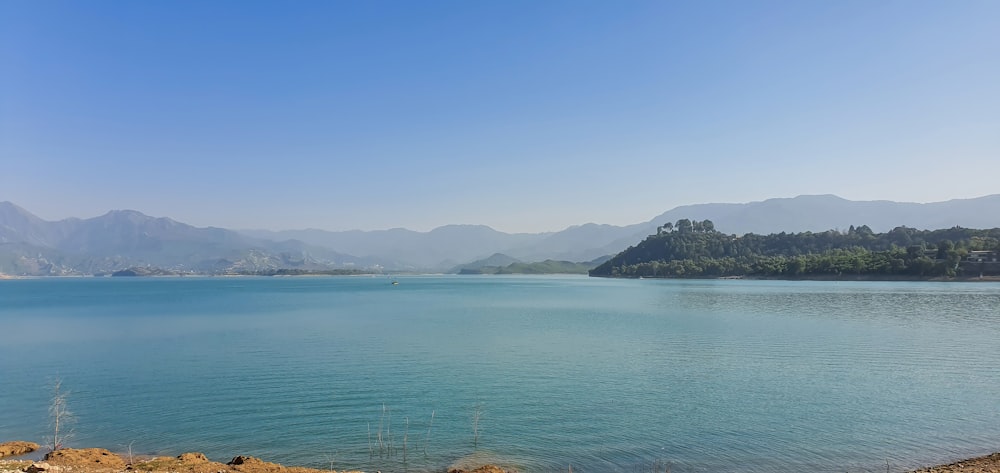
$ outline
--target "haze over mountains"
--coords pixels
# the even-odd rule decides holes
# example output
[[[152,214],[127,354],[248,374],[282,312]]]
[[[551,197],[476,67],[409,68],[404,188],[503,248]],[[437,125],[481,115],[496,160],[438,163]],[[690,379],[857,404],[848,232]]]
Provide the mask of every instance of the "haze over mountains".
[[[297,269],[363,268],[378,267],[388,270],[443,271],[497,254],[522,261],[560,260],[582,262],[617,253],[653,233],[659,225],[684,218],[713,221],[717,229],[730,234],[837,230],[864,224],[879,233],[900,226],[928,229],[953,227],[992,228],[1000,226],[1000,194],[976,198],[924,204],[883,201],[851,201],[831,195],[800,196],[740,204],[701,204],[676,207],[646,222],[623,226],[588,223],[557,232],[508,234],[482,225],[447,225],[425,233],[402,229],[333,232],[320,230],[267,231],[193,227],[167,218],[154,218],[135,211],[113,211],[95,218],[46,221],[11,203],[0,201],[0,273],[11,275],[52,275],[97,274],[138,266],[150,266],[191,273],[220,273],[288,268]]]
[[[71,218],[50,223],[9,202],[0,202],[0,273],[18,275],[51,275],[98,274],[138,266],[150,266],[190,273],[216,273],[230,271],[250,271],[273,268],[318,269],[376,263],[294,241],[263,241],[221,228],[198,228],[166,218],[154,218],[135,211],[111,211],[104,215],[88,219]]]

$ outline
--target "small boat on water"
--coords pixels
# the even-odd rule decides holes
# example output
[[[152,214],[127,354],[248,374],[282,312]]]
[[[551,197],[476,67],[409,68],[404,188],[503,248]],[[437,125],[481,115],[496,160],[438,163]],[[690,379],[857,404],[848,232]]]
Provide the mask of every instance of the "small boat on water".
[[[395,280],[394,279],[391,283],[391,285],[395,286],[400,284],[399,283],[399,282]]]

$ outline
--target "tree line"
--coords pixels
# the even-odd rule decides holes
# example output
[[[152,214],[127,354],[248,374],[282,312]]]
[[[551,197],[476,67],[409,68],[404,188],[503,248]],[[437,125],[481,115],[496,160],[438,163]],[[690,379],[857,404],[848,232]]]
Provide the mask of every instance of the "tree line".
[[[968,276],[1000,272],[1000,263],[970,263],[965,260],[970,251],[990,251],[1000,255],[1000,228],[982,230],[957,227],[938,230],[919,230],[902,226],[883,233],[875,233],[866,225],[852,226],[846,231],[834,230],[815,232],[731,235],[717,231],[710,220],[701,221],[683,219],[657,227],[657,232],[590,271],[591,276],[618,277],[660,277],[681,278],[736,277],[816,278],[854,276],[922,278]]]

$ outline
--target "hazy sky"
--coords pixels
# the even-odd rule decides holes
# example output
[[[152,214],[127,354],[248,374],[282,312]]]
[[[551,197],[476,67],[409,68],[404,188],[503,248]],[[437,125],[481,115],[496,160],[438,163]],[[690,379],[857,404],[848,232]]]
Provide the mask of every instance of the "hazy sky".
[[[132,209],[197,225],[237,228],[428,229],[447,223],[485,224],[504,231],[545,231],[588,222],[626,224],[644,221],[678,205],[707,202],[740,202],[827,192],[857,200],[882,199],[925,202],[1000,193],[1000,2],[992,0],[926,1],[571,1],[333,2],[27,1],[0,1],[0,200],[10,200],[47,219],[96,216],[110,209]]]

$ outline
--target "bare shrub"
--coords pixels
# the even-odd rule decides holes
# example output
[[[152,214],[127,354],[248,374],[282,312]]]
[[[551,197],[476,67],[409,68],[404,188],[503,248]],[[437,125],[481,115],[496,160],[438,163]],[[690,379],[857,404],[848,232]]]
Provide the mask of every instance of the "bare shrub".
[[[46,439],[46,446],[53,451],[63,448],[74,436],[74,432],[72,427],[75,422],[75,417],[68,407],[68,402],[69,391],[63,391],[61,387],[62,379],[57,377],[53,382],[52,393],[48,410],[51,433]]]

